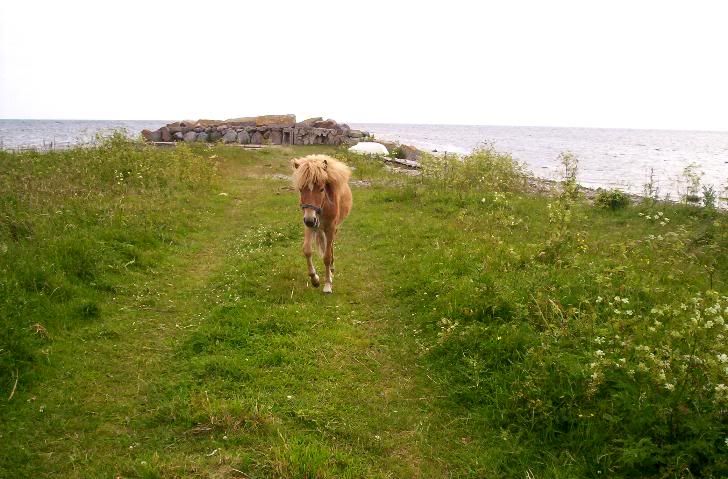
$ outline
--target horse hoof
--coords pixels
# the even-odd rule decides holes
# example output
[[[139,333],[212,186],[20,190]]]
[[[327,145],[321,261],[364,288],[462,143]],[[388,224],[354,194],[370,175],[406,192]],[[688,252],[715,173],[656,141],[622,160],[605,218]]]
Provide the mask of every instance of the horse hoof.
[[[317,275],[312,275],[311,278],[311,282],[313,287],[319,287],[320,283],[319,276]]]
[[[332,285],[328,283],[326,283],[323,288],[323,293],[327,294],[331,294],[332,292]]]

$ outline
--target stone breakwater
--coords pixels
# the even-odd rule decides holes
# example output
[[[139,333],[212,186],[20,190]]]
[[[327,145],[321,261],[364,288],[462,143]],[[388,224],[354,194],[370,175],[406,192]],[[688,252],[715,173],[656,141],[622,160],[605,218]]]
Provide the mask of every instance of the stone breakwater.
[[[153,131],[143,129],[142,134],[145,140],[152,142],[217,142],[259,145],[263,144],[284,145],[353,145],[370,136],[367,132],[351,129],[347,124],[339,124],[335,120],[318,117],[296,122],[296,115],[266,115],[264,116],[235,118],[222,121],[218,120],[204,120],[173,122]]]

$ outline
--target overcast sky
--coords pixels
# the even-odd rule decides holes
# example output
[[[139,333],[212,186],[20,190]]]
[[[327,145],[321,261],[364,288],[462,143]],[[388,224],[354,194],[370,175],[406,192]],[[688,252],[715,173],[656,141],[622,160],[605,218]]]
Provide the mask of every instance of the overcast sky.
[[[728,130],[728,1],[674,1],[459,1],[435,2],[359,1],[193,2],[0,0],[0,118],[109,119],[148,119],[221,118],[272,113],[295,113],[300,118],[319,115],[349,122],[451,123],[456,124],[581,126]]]

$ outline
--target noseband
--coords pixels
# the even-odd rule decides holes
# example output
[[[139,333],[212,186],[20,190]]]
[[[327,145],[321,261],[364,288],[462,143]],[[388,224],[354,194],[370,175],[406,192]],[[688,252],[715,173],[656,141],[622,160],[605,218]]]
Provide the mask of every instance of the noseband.
[[[321,215],[322,213],[322,208],[314,205],[308,204],[301,204],[301,208],[304,209],[311,209],[315,211],[317,215]]]

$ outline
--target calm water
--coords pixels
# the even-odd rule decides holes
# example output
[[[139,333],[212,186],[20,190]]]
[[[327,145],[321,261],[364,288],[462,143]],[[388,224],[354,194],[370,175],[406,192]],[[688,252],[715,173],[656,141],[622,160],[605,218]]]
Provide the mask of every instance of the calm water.
[[[156,129],[169,122],[164,120],[25,120],[0,120],[0,148],[11,149],[27,147],[48,147],[52,144],[57,147],[67,147],[74,144],[87,143],[93,140],[97,132],[108,134],[117,129],[125,129],[130,136],[138,136],[143,129]]]
[[[492,142],[497,149],[511,153],[515,158],[525,162],[536,175],[551,179],[558,178],[559,166],[557,159],[560,152],[570,150],[580,159],[579,180],[582,185],[594,187],[618,187],[640,194],[652,167],[662,194],[670,193],[674,198],[684,191],[683,170],[692,163],[697,164],[704,184],[712,184],[719,190],[728,185],[728,132],[715,132],[529,127],[381,124],[352,124],[353,127],[370,131],[379,139],[395,140],[427,150],[467,153],[482,142]],[[51,142],[61,146],[90,141],[98,131],[107,133],[118,128],[125,128],[134,137],[144,128],[155,129],[165,124],[166,120],[122,121],[23,120],[0,120],[0,147],[14,148],[26,146],[42,146]]]
[[[378,138],[398,141],[428,150],[449,151],[462,153],[470,151],[484,141],[493,143],[498,150],[509,152],[517,159],[524,161],[536,175],[552,179],[559,178],[559,164],[557,159],[560,152],[568,150],[576,154],[580,161],[578,178],[582,185],[593,187],[618,187],[640,194],[653,167],[662,194],[670,193],[674,199],[684,188],[683,169],[692,163],[697,164],[704,184],[713,184],[717,191],[728,185],[728,132],[568,128],[536,127],[374,124],[359,124],[355,127],[370,131]]]

